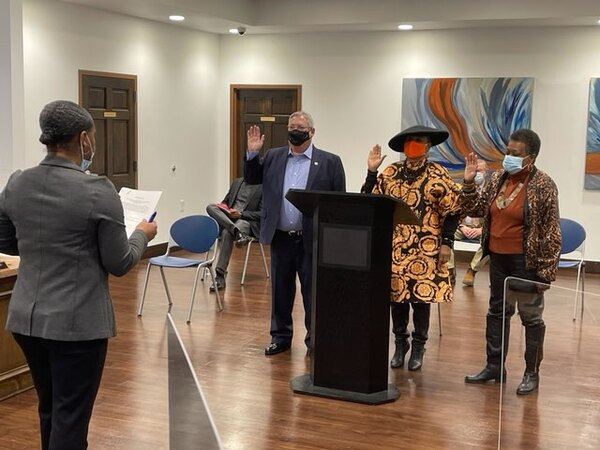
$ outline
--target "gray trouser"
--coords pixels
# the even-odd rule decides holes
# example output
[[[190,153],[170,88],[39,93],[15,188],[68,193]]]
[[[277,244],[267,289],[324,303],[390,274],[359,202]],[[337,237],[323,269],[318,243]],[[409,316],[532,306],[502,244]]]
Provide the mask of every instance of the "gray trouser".
[[[218,274],[224,276],[227,270],[233,247],[234,239],[236,230],[240,233],[250,236],[252,234],[250,222],[242,219],[233,220],[221,209],[215,205],[210,204],[206,208],[208,215],[216,220],[220,227],[220,237],[221,241],[220,248],[215,268]]]

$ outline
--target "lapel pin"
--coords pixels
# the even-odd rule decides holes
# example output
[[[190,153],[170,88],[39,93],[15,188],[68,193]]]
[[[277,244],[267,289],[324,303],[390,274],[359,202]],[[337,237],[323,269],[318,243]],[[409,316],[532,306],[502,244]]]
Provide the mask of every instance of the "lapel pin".
[[[314,164],[315,165],[317,166],[319,164],[318,161],[315,161]]]

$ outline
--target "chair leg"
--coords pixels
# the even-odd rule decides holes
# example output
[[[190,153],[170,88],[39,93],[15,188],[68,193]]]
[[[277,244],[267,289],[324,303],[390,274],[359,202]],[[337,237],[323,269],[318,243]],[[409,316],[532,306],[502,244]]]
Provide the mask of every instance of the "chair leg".
[[[172,311],[171,310],[173,304],[168,286],[164,272],[164,268],[163,267],[159,267],[160,273],[163,281],[163,285],[164,285],[168,301],[168,307],[169,305],[168,312]]]
[[[439,330],[439,336],[442,336],[442,320],[441,309],[441,305],[442,304],[438,303],[438,312]]]
[[[186,320],[187,324],[190,324],[195,300],[195,295],[200,271],[204,271],[204,269],[208,267],[206,266],[201,267],[199,266],[196,273],[190,304],[187,321]],[[217,297],[217,301],[219,309],[219,312],[223,310],[223,306],[221,300],[220,294],[218,289],[215,289],[215,293]],[[216,274],[214,269],[211,264],[209,268],[209,273],[211,274],[212,282],[215,283]]]
[[[198,266],[195,276],[190,300],[190,304],[188,316],[187,321],[188,325],[191,321],[191,317],[194,303],[198,280],[201,271],[202,273],[206,267],[207,266]]]
[[[583,318],[584,308],[584,304],[585,284],[585,261],[582,265],[582,272],[581,283],[582,287],[581,292],[581,318]]]
[[[575,294],[575,298],[573,314],[573,321],[576,321],[578,302],[579,304],[579,296],[580,292],[579,289],[581,277],[582,269],[582,265],[580,264],[577,269],[576,287]],[[583,303],[582,305],[582,309],[581,313],[583,317]]]
[[[207,260],[211,259],[211,252],[214,252],[214,258],[215,260],[218,255],[217,256],[218,246],[219,240],[217,240],[212,248],[208,250],[206,254],[206,258]],[[208,270],[209,270],[207,266],[204,266],[202,272],[202,276],[200,279],[203,283],[205,278],[205,277]]]
[[[217,298],[218,310],[220,312],[224,310],[219,290],[215,288],[215,293]],[[215,279],[216,277],[216,272],[213,266],[211,264],[210,269],[210,271],[213,283],[216,283]]]
[[[138,311],[138,317],[141,317],[146,295],[147,288],[149,277],[150,270],[152,266],[149,262],[148,265],[147,270],[146,272],[143,291]]]
[[[251,246],[253,242],[254,241],[250,240],[247,245],[246,253],[244,263],[242,276],[241,281],[241,285],[244,285],[245,278],[247,267],[248,262],[251,248]]]
[[[268,266],[266,260],[263,244],[259,242],[260,249],[263,261],[266,277],[266,278],[270,278],[270,275],[268,270]]]

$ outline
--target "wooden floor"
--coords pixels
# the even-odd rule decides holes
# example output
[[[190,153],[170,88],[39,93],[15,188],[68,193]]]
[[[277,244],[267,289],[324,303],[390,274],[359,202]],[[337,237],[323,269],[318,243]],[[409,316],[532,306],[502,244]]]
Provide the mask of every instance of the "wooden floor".
[[[573,292],[552,288],[546,298],[547,342],[541,372],[541,387],[537,394],[519,398],[514,393],[524,370],[522,327],[514,316],[508,361],[508,381],[501,397],[499,385],[464,385],[464,375],[479,371],[484,365],[484,324],[488,295],[487,272],[478,273],[474,289],[457,286],[455,303],[442,306],[443,334],[440,338],[436,309],[432,310],[430,337],[422,371],[390,370],[390,381],[398,387],[402,396],[391,404],[369,406],[293,394],[288,385],[290,379],[309,372],[309,361],[303,343],[301,301],[297,301],[295,313],[296,334],[291,352],[265,358],[263,348],[269,342],[270,286],[263,271],[258,248],[254,248],[244,288],[240,284],[243,252],[235,249],[224,297],[225,311],[217,312],[214,294],[208,294],[208,282],[200,285],[191,326],[185,324],[192,271],[167,272],[175,302],[173,316],[188,350],[225,448],[234,449],[497,449],[500,402],[502,396],[502,424],[501,441],[503,449],[596,449],[600,447],[600,298],[587,294],[584,320],[571,321]],[[112,290],[117,316],[119,336],[111,340],[105,372],[90,428],[90,449],[168,449],[167,365],[165,320],[166,302],[157,271],[152,278],[143,319],[135,317],[146,265],[142,264],[127,276],[112,280]],[[39,448],[35,393],[30,391],[0,402],[0,449],[32,449]],[[588,274],[585,285],[590,292],[600,292],[600,277]],[[558,285],[574,288],[574,276],[561,273]],[[459,284],[467,264],[458,266]]]

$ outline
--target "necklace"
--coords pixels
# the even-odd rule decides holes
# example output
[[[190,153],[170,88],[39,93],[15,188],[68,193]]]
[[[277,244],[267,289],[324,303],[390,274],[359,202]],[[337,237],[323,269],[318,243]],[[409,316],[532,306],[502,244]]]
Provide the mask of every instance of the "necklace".
[[[523,182],[519,182],[515,189],[511,193],[508,198],[505,198],[505,193],[508,184],[508,180],[503,183],[503,184],[496,198],[496,204],[498,209],[500,210],[504,209],[509,206],[519,193],[522,188],[525,184]]]
[[[406,181],[412,183],[417,179],[424,173],[428,166],[427,161],[422,166],[414,170],[409,169],[405,162],[402,166],[397,176],[399,180]]]

